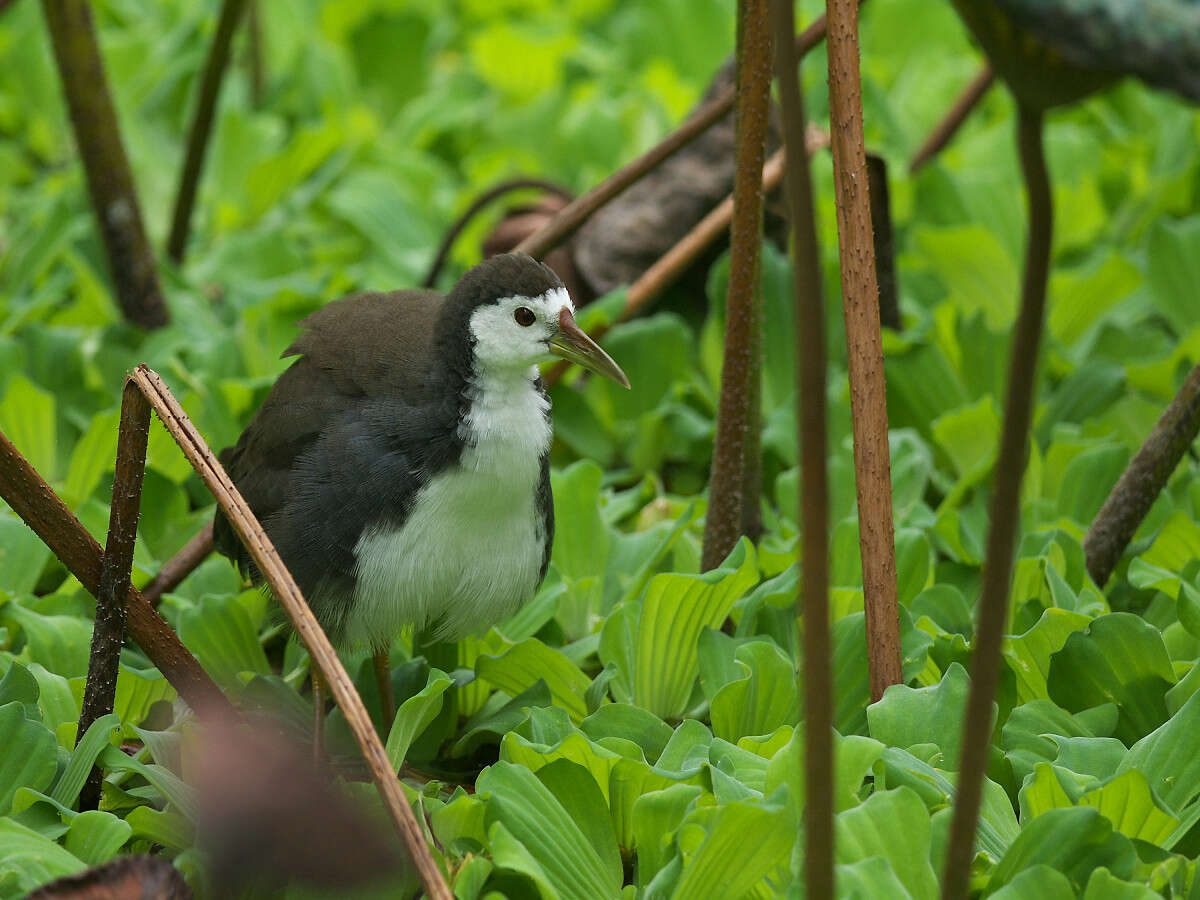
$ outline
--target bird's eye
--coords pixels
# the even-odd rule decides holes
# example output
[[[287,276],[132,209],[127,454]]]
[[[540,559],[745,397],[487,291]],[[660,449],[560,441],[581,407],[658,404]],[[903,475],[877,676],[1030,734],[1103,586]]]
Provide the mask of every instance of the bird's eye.
[[[517,308],[514,312],[515,321],[520,325],[524,327],[531,326],[537,320],[534,312],[527,307],[522,306]]]

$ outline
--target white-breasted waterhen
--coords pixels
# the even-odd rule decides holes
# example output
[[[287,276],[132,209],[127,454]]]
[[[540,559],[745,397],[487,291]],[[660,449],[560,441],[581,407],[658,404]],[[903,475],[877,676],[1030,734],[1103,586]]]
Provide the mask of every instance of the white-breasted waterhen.
[[[222,462],[263,525],[327,634],[338,647],[367,646],[374,649],[386,716],[391,688],[386,663],[380,656],[406,625],[448,641],[488,629],[532,597],[546,572],[555,528],[548,459],[551,439],[550,404],[536,365],[557,355],[629,387],[622,369],[576,325],[568,293],[552,270],[526,255],[506,254],[489,259],[467,272],[448,294],[418,290],[363,294],[333,302],[301,322],[304,332],[283,354],[299,358],[282,374],[236,444],[221,454]],[[214,522],[215,547],[256,578],[252,561],[220,513]]]

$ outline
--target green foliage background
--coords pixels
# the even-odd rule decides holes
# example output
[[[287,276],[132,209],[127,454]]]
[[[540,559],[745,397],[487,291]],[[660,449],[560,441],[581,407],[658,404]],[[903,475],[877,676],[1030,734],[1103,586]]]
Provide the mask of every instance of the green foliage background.
[[[24,0],[0,17],[0,426],[99,537],[106,525],[120,386],[125,370],[144,360],[164,376],[214,448],[231,443],[283,364],[278,357],[303,314],[351,290],[408,286],[420,278],[443,228],[480,188],[505,175],[538,173],[581,191],[652,143],[685,113],[733,46],[729,4],[692,0],[462,1],[447,9],[404,0],[261,2],[268,90],[256,108],[244,69],[229,73],[185,267],[164,273],[174,324],[148,336],[125,326],[115,312],[37,3]],[[672,309],[615,329],[605,343],[637,387],[628,395],[597,381],[557,389],[554,487],[560,524],[549,578],[528,607],[434,667],[396,641],[399,716],[385,726],[390,754],[425,762],[446,777],[489,763],[473,794],[433,781],[419,795],[459,897],[766,897],[799,893],[801,781],[794,617],[796,474],[787,259],[765,247],[764,287],[769,320],[764,453],[772,508],[761,546],[741,545],[719,571],[698,577],[699,535],[718,381],[720,322],[699,296],[675,295]],[[1176,100],[1128,83],[1050,120],[1047,140],[1057,209],[1048,329],[974,886],[992,897],[1196,897],[1200,829],[1200,483],[1194,456],[1184,460],[1104,590],[1087,578],[1079,540],[1115,479],[1200,354],[1199,118]],[[885,335],[906,684],[869,706],[841,315],[830,302],[837,835],[840,895],[933,898],[945,850],[1002,385],[1019,276],[1024,217],[1007,96],[995,89],[939,161],[910,179],[905,160],[979,64],[947,2],[873,0],[862,13],[864,98],[868,143],[890,161],[905,328]],[[175,693],[135,647],[124,650],[116,713],[74,746],[94,603],[15,516],[0,510],[0,898],[121,853],[157,849],[204,889],[203,861],[191,844],[195,799],[177,752],[193,727],[168,715]],[[164,237],[196,76],[215,23],[215,6],[169,0],[103,0],[94,10],[148,227],[157,246]],[[165,601],[162,611],[216,679],[246,701],[287,709],[303,733],[306,654],[284,639],[259,592],[243,590],[227,561],[212,558]],[[211,516],[211,502],[164,432],[154,428],[134,577],[145,580]],[[828,297],[837,298],[836,236],[828,155],[815,164]],[[101,811],[74,812],[84,773],[98,759],[108,775]],[[820,50],[805,67],[810,115],[822,122],[827,107]],[[488,219],[468,230],[452,262],[473,262]],[[350,658],[364,696],[377,708],[367,659]],[[333,748],[351,752],[337,712],[326,722]],[[726,267],[717,264],[708,289],[719,310]]]

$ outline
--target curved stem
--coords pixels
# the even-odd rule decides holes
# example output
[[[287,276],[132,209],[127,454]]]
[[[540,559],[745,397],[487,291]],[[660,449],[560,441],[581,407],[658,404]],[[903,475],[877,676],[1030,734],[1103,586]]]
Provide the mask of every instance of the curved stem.
[[[433,288],[454,243],[471,220],[494,201],[508,193],[519,190],[538,189],[555,194],[569,203],[573,198],[573,194],[565,188],[551,181],[535,178],[516,178],[503,181],[478,196],[458,217],[444,236],[431,264],[428,273],[422,283],[422,287]]]
[[[990,522],[972,661],[972,677],[964,722],[960,773],[941,896],[949,900],[967,896],[984,775],[993,726],[993,707],[1001,660],[1001,646],[1007,621],[1011,575],[1019,523],[1021,485],[1026,459],[1051,252],[1052,201],[1043,148],[1041,112],[1022,105],[1018,107],[1018,149],[1028,195],[1029,225],[1021,307],[1013,334],[1004,421],[990,507]]]
[[[995,74],[991,66],[985,63],[972,80],[956,99],[950,108],[930,132],[920,147],[914,154],[909,165],[910,174],[914,174],[940,153],[952,139],[971,112],[990,88],[995,80]]]

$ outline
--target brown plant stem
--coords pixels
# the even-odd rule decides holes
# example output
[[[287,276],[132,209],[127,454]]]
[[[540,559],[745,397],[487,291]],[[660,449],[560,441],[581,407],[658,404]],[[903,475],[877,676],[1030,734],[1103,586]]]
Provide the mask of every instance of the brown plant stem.
[[[0,498],[47,544],[57,557],[91,594],[97,595],[102,569],[102,549],[61,500],[1,432],[0,434]],[[200,714],[234,715],[233,707],[174,632],[135,589],[130,588],[126,601],[126,626],[130,635],[190,706]]]
[[[430,266],[428,273],[422,282],[422,287],[433,288],[456,240],[472,219],[493,202],[507,194],[519,190],[540,190],[557,195],[569,203],[574,199],[573,194],[565,188],[549,180],[534,178],[513,178],[498,183],[475,198],[471,203],[458,217],[446,232]]]
[[[805,849],[805,896],[816,899],[834,897],[833,826],[835,779],[832,734],[832,672],[828,601],[829,561],[829,495],[827,465],[826,352],[821,270],[810,166],[806,150],[805,113],[795,57],[790,42],[783,38],[794,31],[792,0],[770,0],[775,35],[775,74],[781,110],[787,166],[785,188],[792,229],[794,308],[798,395],[797,424],[801,461],[801,478],[799,488],[801,582],[796,611],[803,625],[802,695],[804,699],[805,746],[804,769],[806,792],[804,815]]]
[[[112,712],[126,621],[126,598],[131,587],[130,578],[144,475],[150,415],[149,406],[137,390],[127,385],[123,394],[108,531],[96,599],[96,611],[89,663],[77,733],[77,744],[97,719]],[[80,795],[80,811],[98,809],[103,771],[94,765]]]
[[[52,39],[53,49],[102,241],[105,246],[116,298],[126,319],[147,329],[166,325],[169,317],[160,288],[154,256],[145,235],[136,190],[121,139],[118,124],[92,22],[91,5],[87,0],[43,0],[42,7]]]
[[[757,424],[757,416],[749,407],[752,380],[760,370],[753,357],[756,317],[754,306],[758,302],[762,219],[762,172],[768,123],[771,61],[770,35],[766,19],[766,0],[739,0],[736,124],[736,165],[733,195],[733,216],[730,228],[730,268],[724,338],[724,358],[700,570],[715,569],[733,549],[741,534],[745,443],[748,430]]]
[[[731,89],[724,92],[698,111],[661,142],[614,173],[598,185],[565,207],[544,227],[523,241],[514,249],[539,259],[568,238],[586,222],[591,215],[725,116],[734,106],[736,91]],[[825,37],[825,16],[820,16],[795,38],[797,56],[801,58]]]
[[[1083,542],[1088,572],[1098,586],[1104,587],[1126,547],[1182,458],[1200,433],[1200,364],[1191,372],[1121,476],[1093,520]]]
[[[452,900],[452,895],[430,851],[366,709],[330,641],[321,628],[266,533],[208,446],[157,374],[142,364],[130,375],[212,493],[253,558],[278,603],[283,607],[339,707],[367,762],[383,802],[416,867],[428,895],[436,900]]]
[[[167,245],[167,254],[174,263],[181,264],[189,233],[190,222],[224,73],[228,64],[232,40],[242,14],[247,4],[247,0],[223,0],[215,34],[211,43],[202,76],[172,216],[172,223]]]
[[[177,553],[166,562],[155,576],[142,590],[143,597],[152,605],[156,607],[164,594],[173,590],[209,556],[213,549],[212,521],[204,525]]]
[[[995,80],[995,74],[990,65],[985,63],[930,132],[920,147],[914,154],[909,165],[910,174],[914,174],[941,152],[957,132],[971,112],[990,88]]]
[[[1001,660],[1001,648],[1007,620],[1012,567],[1018,533],[1022,474],[1025,467],[1050,262],[1052,219],[1051,192],[1042,143],[1042,113],[1018,104],[1018,148],[1028,195],[1029,227],[1020,311],[1013,335],[1003,428],[990,505],[990,521],[972,662],[971,682],[963,728],[961,767],[943,879],[942,897],[948,900],[967,897],[984,776],[993,726],[993,705]]]
[[[844,314],[847,339],[856,480],[865,603],[868,660],[872,701],[879,700],[887,686],[902,681],[887,411],[876,275],[863,132],[858,41],[858,7],[854,0],[827,0],[829,74],[832,142]]]

